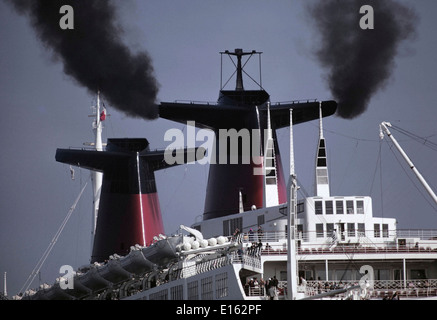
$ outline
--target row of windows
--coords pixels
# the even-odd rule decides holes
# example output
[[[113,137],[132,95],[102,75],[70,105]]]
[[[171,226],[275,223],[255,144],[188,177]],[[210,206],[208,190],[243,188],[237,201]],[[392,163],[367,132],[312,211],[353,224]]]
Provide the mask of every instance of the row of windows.
[[[216,298],[226,298],[228,295],[228,276],[227,272],[226,272],[215,275],[215,284]],[[213,277],[212,276],[201,279],[200,284],[200,298],[203,300],[213,300]],[[196,279],[195,281],[189,282],[187,285],[188,300],[199,300],[199,283]],[[183,285],[178,285],[170,288],[170,300],[183,300]],[[164,289],[150,295],[149,298],[151,300],[169,300],[168,289]]]
[[[226,236],[232,235],[236,230],[236,229],[243,230],[243,219],[244,218],[241,217],[237,218],[226,220],[223,221],[223,235]]]
[[[381,237],[381,224],[374,224],[374,237]],[[389,229],[388,224],[382,224],[382,237],[388,237],[389,235]]]
[[[342,223],[339,225],[340,229],[335,231],[340,232],[341,240],[344,240],[344,236],[346,235],[349,237],[354,237],[362,235],[369,236],[369,234],[366,234],[365,223]],[[323,223],[319,224],[316,224],[316,238],[332,237],[334,229],[334,223],[328,223],[324,224]],[[389,235],[389,224],[374,224],[373,237],[377,238],[381,237],[387,238]]]
[[[352,214],[364,214],[364,200],[345,200],[347,201],[339,200],[327,200],[323,201],[319,200],[314,201],[315,210],[315,214],[319,215],[324,214],[345,214],[343,213]],[[335,201],[335,207],[333,206]]]
[[[215,277],[215,282],[216,298],[224,298],[228,296],[228,275],[225,271],[225,273],[217,274]],[[200,285],[201,289],[200,295],[202,300],[213,300],[213,277],[211,276],[201,279]],[[199,300],[199,295],[198,282],[197,280],[189,282],[187,287],[188,291],[188,300]],[[182,299],[176,299],[181,301]]]

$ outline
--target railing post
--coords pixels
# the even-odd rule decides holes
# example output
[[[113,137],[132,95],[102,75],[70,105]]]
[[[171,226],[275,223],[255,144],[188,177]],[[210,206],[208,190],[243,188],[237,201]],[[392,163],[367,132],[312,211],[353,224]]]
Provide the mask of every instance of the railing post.
[[[403,274],[404,280],[403,278],[404,282],[404,289],[405,291],[407,286],[406,283],[406,260],[404,257],[403,262]]]

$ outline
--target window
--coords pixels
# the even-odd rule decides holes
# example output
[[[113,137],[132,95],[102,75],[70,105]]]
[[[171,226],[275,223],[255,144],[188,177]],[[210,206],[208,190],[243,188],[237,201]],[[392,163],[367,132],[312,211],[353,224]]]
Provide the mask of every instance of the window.
[[[395,269],[394,272],[394,280],[405,280],[403,279],[404,277],[403,270],[397,269]]]
[[[212,300],[213,298],[212,278],[213,277],[208,277],[206,278],[201,279],[201,299],[204,300]]]
[[[229,220],[224,220],[223,223],[223,235],[226,236],[230,235],[231,234],[229,228]]]
[[[305,205],[303,204],[306,204],[302,201],[300,202],[298,202],[297,207],[297,212],[298,214],[304,212],[305,210]]]
[[[168,289],[163,289],[165,290],[162,290],[152,294],[151,295],[150,293],[149,300],[168,300]]]
[[[375,280],[391,280],[390,277],[390,270],[386,269],[378,269],[376,270],[375,271],[375,275],[374,273]]]
[[[412,269],[410,273],[411,279],[426,279],[426,273],[424,269]]]
[[[178,285],[171,288],[170,289],[170,300],[183,300],[183,287],[182,285]]]
[[[381,232],[380,229],[380,224],[374,224],[374,236],[375,238],[379,238],[381,236],[380,233]]]
[[[364,201],[362,200],[358,200],[357,203],[357,213],[360,214],[364,214]]]
[[[350,237],[354,237],[356,236],[355,231],[355,224],[353,223],[347,223],[347,228],[348,236]]]
[[[188,290],[188,300],[197,300],[199,299],[198,292],[198,282],[197,280],[195,281],[189,282],[187,286]]]
[[[318,215],[322,214],[323,212],[323,206],[322,201],[315,201],[315,214]]]
[[[326,201],[325,204],[326,210],[326,214],[333,214],[333,201]]]
[[[332,223],[327,223],[326,226],[327,236],[331,237],[333,233],[334,229],[334,224]]]
[[[388,224],[384,224],[382,225],[383,237],[387,238],[388,236],[389,238],[389,231]]]
[[[302,224],[298,224],[297,227],[298,238],[301,239],[302,239],[303,235],[303,226]]]
[[[265,222],[265,216],[263,215],[261,215],[257,217],[257,222],[258,226],[260,226],[264,224]]]
[[[336,203],[336,214],[344,214],[344,205],[342,200],[337,200]]]
[[[323,224],[316,224],[316,237],[319,238],[323,238],[324,236]]]
[[[354,214],[354,205],[352,200],[347,200],[346,203],[347,210],[347,214]]]
[[[242,229],[242,218],[240,217],[241,218],[237,218],[223,221],[223,234],[224,236],[228,236],[234,233],[237,228],[241,231]]]
[[[358,223],[358,235],[361,236],[365,236],[365,224],[363,223]]]
[[[328,166],[326,164],[326,158],[318,158],[317,161],[317,166],[320,167],[324,167]]]
[[[228,296],[228,275],[226,271],[225,273],[223,273],[216,275],[215,279],[216,283],[216,298],[223,298]]]

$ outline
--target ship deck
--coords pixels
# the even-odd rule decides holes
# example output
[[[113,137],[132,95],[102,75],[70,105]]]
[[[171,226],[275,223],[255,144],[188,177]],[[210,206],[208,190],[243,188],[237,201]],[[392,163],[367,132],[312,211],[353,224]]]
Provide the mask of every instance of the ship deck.
[[[346,241],[339,241],[333,246],[331,237],[318,238],[318,242],[310,242],[311,237],[307,234],[300,234],[297,251],[297,260],[302,276],[307,270],[314,275],[316,270],[326,277],[316,280],[308,278],[299,283],[298,291],[307,297],[311,297],[321,294],[327,294],[331,291],[358,285],[359,281],[358,268],[363,265],[370,265],[375,267],[375,272],[380,269],[388,270],[387,274],[392,279],[386,279],[381,275],[375,275],[367,292],[366,299],[389,299],[396,293],[397,297],[404,299],[437,299],[437,230],[398,230],[397,236],[386,239],[382,237],[379,241],[364,236],[351,238]],[[287,242],[285,232],[265,232],[261,234],[246,234],[243,238],[243,246],[248,250],[255,243],[261,243],[260,253],[264,273],[259,276],[268,279],[270,270],[280,270],[285,268],[287,259]],[[261,299],[266,299],[266,290],[261,287],[247,289],[246,295],[252,297],[257,296]],[[423,279],[414,279],[406,272],[416,268],[426,268],[427,277]],[[279,281],[278,290],[278,299],[285,299],[287,281]],[[338,294],[332,299],[345,299],[353,295],[359,295],[358,290],[353,290],[347,293]],[[337,280],[334,272],[338,272],[337,278],[343,277],[349,267],[350,273],[356,280],[345,279]],[[409,242],[397,241],[401,239],[413,239],[418,242]]]

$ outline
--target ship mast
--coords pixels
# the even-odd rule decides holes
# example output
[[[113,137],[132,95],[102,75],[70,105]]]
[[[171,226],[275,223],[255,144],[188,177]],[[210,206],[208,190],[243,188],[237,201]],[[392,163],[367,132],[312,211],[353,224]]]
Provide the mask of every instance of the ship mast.
[[[293,132],[293,122],[292,113],[293,109],[290,109],[290,173],[288,187],[288,200],[287,239],[288,248],[287,253],[287,281],[288,299],[293,300],[297,298],[297,268],[296,245],[296,222],[297,200],[297,181],[295,172],[294,155]]]
[[[7,297],[7,272],[4,272],[4,296]]]
[[[316,159],[316,184],[315,182],[316,190],[316,195],[323,197],[330,197],[330,191],[328,171],[327,162],[327,150],[325,140],[323,134],[323,125],[322,120],[323,116],[322,111],[322,102],[319,102],[319,139],[317,152]]]
[[[102,182],[103,174],[102,172],[95,171],[91,171],[91,175],[93,190],[92,226],[91,235],[91,248],[93,248],[93,245],[96,228],[100,198]],[[93,122],[93,129],[95,136],[95,142],[94,144],[96,151],[103,151],[102,134],[102,122],[105,118],[105,110],[101,111],[100,102],[100,93],[98,90],[97,97],[96,110],[95,115],[95,119]]]
[[[96,114],[96,118],[94,124],[93,122],[93,127],[95,135],[95,147],[97,151],[102,151],[102,115],[100,109],[100,94],[99,90],[97,95]]]

